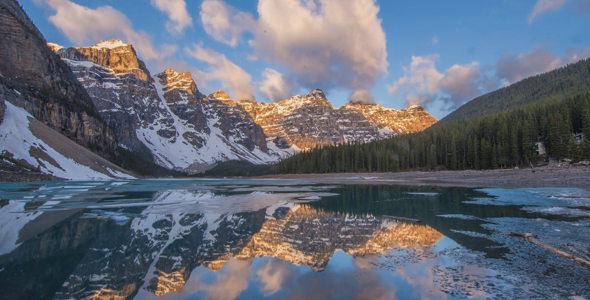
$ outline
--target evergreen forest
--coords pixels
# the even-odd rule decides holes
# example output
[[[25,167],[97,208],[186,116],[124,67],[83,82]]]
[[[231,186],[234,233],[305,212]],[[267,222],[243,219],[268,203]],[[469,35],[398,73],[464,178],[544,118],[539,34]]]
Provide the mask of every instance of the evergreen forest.
[[[422,132],[398,136],[391,139],[362,143],[348,143],[314,148],[288,158],[274,165],[272,171],[276,173],[329,173],[352,172],[389,172],[415,170],[454,170],[510,168],[517,166],[534,166],[538,163],[537,143],[543,143],[546,148],[548,157],[562,159],[569,158],[575,161],[590,158],[590,93],[585,92],[562,99],[545,100],[532,103],[487,116],[459,120],[446,125],[432,127]],[[574,136],[581,132],[586,138],[582,142]]]

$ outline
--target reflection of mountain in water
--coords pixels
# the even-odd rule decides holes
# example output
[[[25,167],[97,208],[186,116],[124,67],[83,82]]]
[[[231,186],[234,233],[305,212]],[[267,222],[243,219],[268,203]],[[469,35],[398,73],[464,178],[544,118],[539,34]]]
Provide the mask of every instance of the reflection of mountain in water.
[[[428,226],[401,223],[378,217],[322,212],[312,208],[291,204],[266,210],[234,214],[193,214],[175,213],[164,215],[150,214],[133,219],[123,225],[118,225],[113,219],[81,218],[79,214],[26,242],[0,262],[6,271],[0,273],[0,277],[20,267],[19,262],[37,261],[38,268],[44,269],[63,253],[68,253],[77,258],[65,266],[52,266],[65,271],[60,278],[37,278],[29,276],[20,279],[47,283],[52,282],[56,299],[76,298],[109,299],[124,299],[134,296],[141,287],[159,296],[169,293],[181,292],[193,269],[201,265],[218,272],[231,257],[242,260],[265,256],[273,256],[298,265],[306,265],[317,271],[324,270],[335,250],[342,250],[353,256],[367,254],[381,254],[398,247],[430,247],[443,236]],[[0,278],[4,282],[16,281],[15,278]],[[18,292],[14,297],[27,297]]]
[[[276,257],[296,265],[306,265],[317,271],[323,271],[336,250],[342,250],[352,256],[370,254],[383,254],[397,247],[428,247],[433,245],[444,236],[435,230],[427,226],[402,223],[372,216],[357,216],[346,214],[319,212],[315,209],[307,207],[296,207],[292,210],[288,210],[284,216],[277,220],[269,220],[264,223],[261,230],[253,236],[249,242],[235,258],[242,259],[267,256]],[[212,269],[216,269],[224,262],[214,261]]]
[[[465,200],[475,197],[472,189],[437,189],[438,194],[410,195],[416,188],[400,187],[348,186],[329,190],[340,195],[305,204],[261,205],[240,209],[241,213],[199,213],[193,209],[207,204],[208,210],[223,201],[234,206],[240,196],[237,192],[221,194],[202,192],[193,195],[181,191],[172,193],[181,198],[182,209],[172,209],[174,205],[166,193],[154,193],[151,198],[166,204],[147,207],[127,207],[109,211],[109,218],[88,218],[88,211],[53,211],[47,211],[26,226],[41,228],[41,221],[58,220],[42,228],[48,228],[25,242],[9,254],[0,256],[0,279],[0,294],[12,299],[35,298],[73,298],[122,299],[134,297],[142,288],[158,296],[181,291],[195,267],[203,266],[217,272],[232,258],[251,261],[255,257],[272,256],[297,265],[308,266],[316,271],[324,270],[335,251],[341,250],[352,256],[383,253],[400,248],[421,248],[433,246],[444,234],[470,249],[490,251],[489,240],[473,238],[454,232],[458,230],[471,231],[482,231],[478,221],[436,217],[443,214],[464,214],[480,218],[503,217],[536,217],[513,206],[486,206],[461,204]],[[252,200],[276,198],[286,199],[289,192],[275,193],[257,193],[247,194]],[[424,225],[399,222],[382,215],[388,215],[420,219]],[[199,205],[189,201],[199,198]]]

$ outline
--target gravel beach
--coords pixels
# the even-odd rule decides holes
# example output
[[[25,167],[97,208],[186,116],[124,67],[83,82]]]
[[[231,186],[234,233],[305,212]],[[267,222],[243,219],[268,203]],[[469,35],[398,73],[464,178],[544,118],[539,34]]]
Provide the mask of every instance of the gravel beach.
[[[360,184],[383,185],[423,185],[469,187],[491,187],[506,188],[529,187],[573,187],[590,189],[590,166],[578,165],[558,164],[551,166],[546,166],[537,168],[485,170],[477,171],[473,170],[457,171],[409,172],[383,173],[354,173],[332,174],[301,174],[271,175],[256,177],[260,179],[276,179],[307,180],[324,184]]]

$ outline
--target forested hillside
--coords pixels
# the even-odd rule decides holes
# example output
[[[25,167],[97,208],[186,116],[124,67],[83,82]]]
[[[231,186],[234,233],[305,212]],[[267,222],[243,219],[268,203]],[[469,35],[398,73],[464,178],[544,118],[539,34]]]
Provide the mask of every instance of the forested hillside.
[[[464,105],[441,120],[434,127],[440,127],[452,123],[459,120],[468,119],[476,117],[487,116],[521,106],[526,104],[563,99],[569,96],[578,95],[590,91],[590,58],[552,71],[547,73],[530,77],[512,85],[487,94],[474,99]]]
[[[362,144],[358,143],[321,147],[306,151],[277,163],[272,172],[281,173],[388,172],[409,170],[460,169],[488,169],[526,165],[537,162],[535,142],[544,142],[550,157],[579,159],[590,158],[590,144],[587,138],[584,143],[576,144],[573,134],[582,132],[590,138],[590,92],[560,100],[547,101],[527,105],[511,110],[485,117],[463,120],[443,126],[429,129],[423,132],[399,136],[391,139]],[[577,66],[588,66],[588,60]]]

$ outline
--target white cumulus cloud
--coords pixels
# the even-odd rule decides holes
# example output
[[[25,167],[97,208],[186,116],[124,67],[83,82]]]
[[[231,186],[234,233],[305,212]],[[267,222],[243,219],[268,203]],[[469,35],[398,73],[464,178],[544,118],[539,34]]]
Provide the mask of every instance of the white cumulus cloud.
[[[214,80],[219,81],[224,89],[226,89],[231,98],[235,100],[253,100],[254,89],[251,76],[240,67],[234,63],[227,59],[225,55],[210,49],[206,49],[197,44],[193,44],[193,48],[185,48],[186,53],[198,60],[208,64],[210,72],[203,73],[207,81]]]
[[[200,16],[206,33],[218,41],[234,47],[237,45],[240,36],[243,32],[255,30],[256,22],[250,13],[242,12],[222,1],[216,0],[206,0],[202,2]]]
[[[257,9],[259,17],[256,21],[251,14],[239,11],[220,0],[205,0],[202,5],[201,16],[205,28],[208,34],[217,40],[233,46],[237,44],[240,37],[246,30],[255,36],[249,43],[257,57],[286,68],[289,76],[299,85],[309,89],[318,88],[326,89],[344,88],[354,92],[358,90],[366,93],[382,75],[387,74],[387,62],[386,39],[378,14],[379,10],[375,0],[259,0]]]
[[[87,46],[98,42],[102,40],[119,39],[133,45],[136,50],[143,59],[159,59],[163,57],[163,54],[169,54],[172,49],[168,46],[164,48],[161,54],[152,43],[151,37],[144,31],[135,31],[130,20],[122,13],[110,6],[103,6],[93,9],[74,3],[68,0],[36,0],[36,3],[46,3],[56,14],[49,16],[49,21],[53,24],[73,42],[80,46]]]
[[[259,90],[262,95],[267,99],[271,101],[276,102],[287,99],[291,97],[294,89],[294,85],[292,81],[288,78],[277,71],[273,69],[268,68],[262,73],[263,78],[259,85]]]
[[[151,0],[151,4],[159,10],[163,12],[168,15],[169,20],[166,25],[167,31],[171,33],[181,33],[187,27],[192,25],[192,19],[188,13],[186,8],[186,4],[184,0]]]
[[[480,75],[478,68],[479,64],[476,62],[464,65],[453,65],[443,73],[439,72],[436,68],[436,63],[439,59],[439,55],[436,54],[427,56],[412,56],[412,60],[409,67],[404,67],[404,76],[400,78],[392,85],[388,87],[389,94],[394,94],[402,92],[405,96],[408,105],[423,105],[428,104],[436,100],[439,92],[449,96],[443,99],[455,106],[460,104],[480,94],[481,91],[479,87]]]

